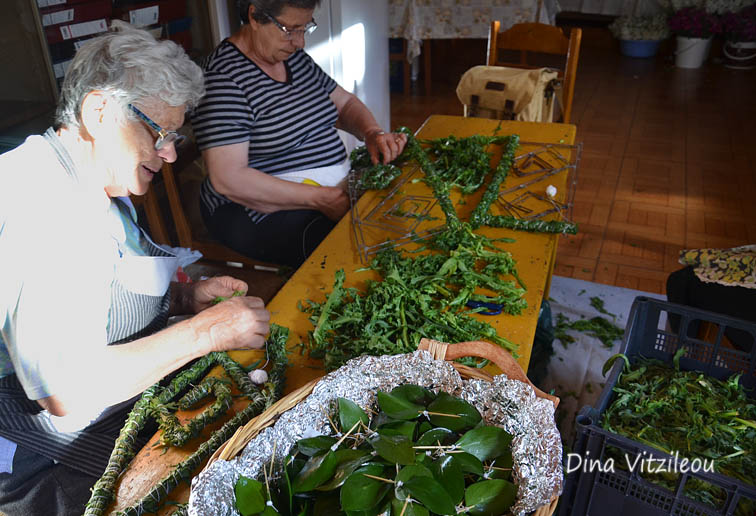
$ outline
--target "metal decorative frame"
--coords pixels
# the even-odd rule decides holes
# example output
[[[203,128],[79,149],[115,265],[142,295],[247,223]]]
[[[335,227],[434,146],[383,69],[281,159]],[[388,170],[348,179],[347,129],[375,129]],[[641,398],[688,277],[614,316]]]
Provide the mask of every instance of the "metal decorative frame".
[[[358,201],[363,192],[358,186],[361,175],[361,170],[352,170],[348,177],[348,191],[350,198],[353,230],[361,262],[367,264],[371,256],[383,249],[397,247],[426,238],[442,231],[445,224],[430,225],[422,223],[432,219],[429,215],[438,202],[429,189],[427,195],[405,194],[403,190],[409,183],[422,180],[422,170],[416,163],[406,169],[382,199],[358,211]],[[528,177],[527,181],[500,192],[496,204],[506,213],[524,220],[532,220],[558,212],[563,220],[570,221],[574,199],[574,188],[577,181],[577,171],[582,145],[548,144],[533,142],[520,142],[519,151],[525,151],[514,158],[512,175],[519,178]],[[543,193],[529,188],[540,184],[544,190],[548,184],[544,180],[561,173],[568,174],[566,182],[567,190],[565,201],[560,202]],[[390,236],[381,242],[370,242],[368,232],[372,228]],[[530,207],[525,206],[526,200]]]

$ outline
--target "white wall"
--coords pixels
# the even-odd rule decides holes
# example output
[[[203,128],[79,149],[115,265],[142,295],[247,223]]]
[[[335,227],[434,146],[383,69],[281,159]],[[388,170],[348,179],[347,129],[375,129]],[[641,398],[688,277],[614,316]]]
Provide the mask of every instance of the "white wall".
[[[390,122],[389,66],[388,53],[388,9],[387,0],[323,0],[320,7],[313,13],[319,27],[312,35],[308,36],[306,49],[319,65],[345,89],[353,93],[364,102],[371,111],[380,125],[387,130],[391,129]],[[357,140],[349,135],[342,134],[349,151],[357,144]]]

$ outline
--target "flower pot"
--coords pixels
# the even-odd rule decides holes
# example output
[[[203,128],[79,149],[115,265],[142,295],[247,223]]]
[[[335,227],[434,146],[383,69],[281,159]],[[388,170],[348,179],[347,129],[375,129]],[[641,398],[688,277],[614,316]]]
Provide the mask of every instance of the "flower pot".
[[[708,57],[711,45],[712,38],[692,38],[677,36],[677,48],[675,54],[675,66],[682,68],[699,68]]]
[[[643,58],[653,57],[657,54],[659,46],[661,42],[660,40],[620,40],[620,51],[622,55],[630,57]]]
[[[723,46],[723,53],[725,58],[724,65],[729,68],[740,69],[752,69],[756,68],[756,41],[744,42],[726,41]]]

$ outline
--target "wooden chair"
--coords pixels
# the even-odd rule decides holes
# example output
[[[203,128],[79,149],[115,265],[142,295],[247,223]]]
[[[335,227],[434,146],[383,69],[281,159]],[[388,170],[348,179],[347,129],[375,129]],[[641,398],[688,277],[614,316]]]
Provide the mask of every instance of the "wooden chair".
[[[569,40],[559,27],[540,23],[519,23],[500,33],[500,21],[495,21],[491,24],[488,42],[488,56],[487,65],[492,66],[505,66],[521,68],[541,68],[545,64],[534,64],[539,56],[564,56],[564,62],[555,67],[553,62],[546,65],[558,69],[559,77],[562,81],[562,122],[569,123],[571,114],[573,96],[582,32],[581,28],[571,28]],[[510,59],[514,52],[519,55],[519,59]]]
[[[149,229],[150,236],[156,243],[170,246],[171,244],[167,228],[163,218],[159,204],[158,197],[153,188],[151,187],[144,196],[140,196],[132,195],[130,198],[136,209],[143,208]]]
[[[275,272],[279,269],[277,265],[252,259],[229,248],[212,238],[202,222],[195,220],[193,224],[187,215],[179,184],[172,164],[164,163],[161,174],[176,232],[179,246],[201,251],[203,260],[251,268],[258,270]],[[181,153],[189,154],[196,159],[200,154],[192,142],[193,149],[181,150]],[[198,189],[187,201],[199,204]]]

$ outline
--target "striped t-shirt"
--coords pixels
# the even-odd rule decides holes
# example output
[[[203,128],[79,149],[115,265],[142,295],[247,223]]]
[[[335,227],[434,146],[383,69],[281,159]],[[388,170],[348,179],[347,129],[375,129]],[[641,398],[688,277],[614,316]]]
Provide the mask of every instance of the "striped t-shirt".
[[[207,93],[192,115],[192,124],[200,150],[249,141],[248,166],[272,175],[338,164],[346,160],[346,150],[334,126],[339,114],[329,96],[338,85],[301,49],[284,61],[288,81],[280,82],[272,79],[234,45],[225,39],[207,59],[204,66]],[[206,179],[201,192],[202,201],[211,213],[219,206],[232,202],[216,192]],[[255,221],[259,218],[253,210],[248,210]]]

